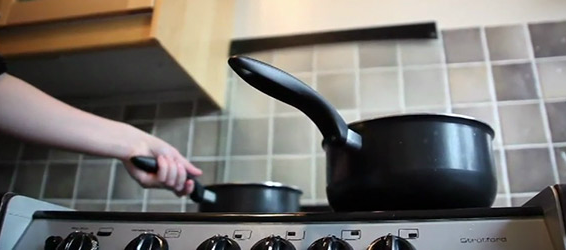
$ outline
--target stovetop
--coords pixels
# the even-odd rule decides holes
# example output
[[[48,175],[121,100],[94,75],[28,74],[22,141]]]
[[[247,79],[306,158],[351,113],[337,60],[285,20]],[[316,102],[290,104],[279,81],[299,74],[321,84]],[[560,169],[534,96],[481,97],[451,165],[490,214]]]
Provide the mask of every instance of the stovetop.
[[[17,245],[15,249],[55,249],[63,240],[69,246],[83,246],[83,248],[66,248],[74,249],[112,249],[217,249],[406,249],[511,249],[516,250],[549,249],[566,250],[562,204],[561,186],[554,186],[546,189],[522,207],[508,208],[482,208],[422,211],[403,211],[336,213],[251,214],[212,214],[93,212],[75,212],[45,211],[37,212],[32,223]]]

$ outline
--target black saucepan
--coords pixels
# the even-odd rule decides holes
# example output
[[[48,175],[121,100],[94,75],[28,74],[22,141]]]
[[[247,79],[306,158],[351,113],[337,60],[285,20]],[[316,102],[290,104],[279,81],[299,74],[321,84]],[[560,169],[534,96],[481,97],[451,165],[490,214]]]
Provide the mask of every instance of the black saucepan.
[[[323,144],[327,160],[327,196],[330,206],[336,211],[358,211],[462,208],[491,206],[495,197],[497,184],[492,149],[493,129],[488,125],[472,118],[454,115],[422,114],[391,116],[347,124],[334,108],[319,94],[308,86],[292,76],[274,67],[248,57],[234,56],[229,59],[228,63],[237,74],[250,85],[263,92],[302,111],[314,122],[323,135]]]
[[[187,178],[194,180],[194,191],[190,194],[190,198],[195,202],[199,204],[198,208],[199,212],[224,213],[291,213],[300,211],[300,199],[302,192],[299,188],[276,182],[250,183],[226,183],[204,186],[196,179],[191,174],[187,173]],[[149,173],[157,173],[158,169],[157,160],[153,157],[136,156],[130,159],[134,166]]]

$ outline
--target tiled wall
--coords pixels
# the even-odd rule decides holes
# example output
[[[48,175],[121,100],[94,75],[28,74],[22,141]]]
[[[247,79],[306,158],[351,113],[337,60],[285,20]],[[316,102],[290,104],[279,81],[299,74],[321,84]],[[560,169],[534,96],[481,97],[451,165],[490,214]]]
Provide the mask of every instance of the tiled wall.
[[[470,115],[489,123],[496,131],[495,150],[499,187],[496,206],[519,205],[546,186],[566,180],[566,22],[558,22],[447,30],[442,31],[438,40],[355,42],[284,49],[255,53],[250,56],[277,66],[294,75],[317,90],[335,106],[348,122],[392,114],[422,112],[440,112]],[[120,103],[91,106],[86,109],[113,119],[125,121],[166,140],[183,152],[206,173],[201,179],[206,184],[216,182],[259,182],[269,180],[298,186],[304,191],[303,200],[304,204],[325,203],[325,158],[320,146],[321,136],[317,129],[302,113],[259,92],[232,74],[230,80],[229,107],[226,112],[215,112],[201,102]],[[8,139],[0,139],[0,190],[10,190],[80,209],[154,211],[191,211],[196,208],[186,199],[179,199],[165,190],[142,190],[128,175],[117,161],[70,153],[29,145]]]

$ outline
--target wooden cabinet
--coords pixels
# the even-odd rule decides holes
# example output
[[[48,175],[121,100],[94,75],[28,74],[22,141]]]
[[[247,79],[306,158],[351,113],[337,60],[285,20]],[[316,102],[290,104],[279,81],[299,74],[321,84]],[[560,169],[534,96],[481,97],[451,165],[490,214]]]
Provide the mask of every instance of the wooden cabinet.
[[[62,20],[95,16],[110,15],[116,15],[124,13],[145,12],[150,11],[154,6],[154,0],[0,0],[0,25],[15,25]]]
[[[160,91],[201,91],[220,107],[224,107],[229,47],[232,35],[234,0],[39,0],[25,1],[1,0],[1,10],[8,12],[1,19],[5,26],[0,26],[0,53],[6,57],[9,65],[9,72],[36,84],[55,96],[86,97],[93,95],[118,95],[142,92],[153,93]]]

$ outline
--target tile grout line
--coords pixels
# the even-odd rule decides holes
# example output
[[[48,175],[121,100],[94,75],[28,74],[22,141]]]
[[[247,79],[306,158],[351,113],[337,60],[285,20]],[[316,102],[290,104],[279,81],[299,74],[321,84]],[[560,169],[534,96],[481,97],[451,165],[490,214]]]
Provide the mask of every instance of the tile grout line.
[[[80,177],[82,166],[83,156],[84,158],[83,154],[80,154],[79,157],[77,169],[75,176],[74,184],[73,189],[72,197],[71,202],[71,208],[75,208],[78,192],[78,188],[80,184]]]
[[[441,67],[440,66],[443,76],[444,81],[444,85],[445,105],[444,110],[448,112],[448,113],[452,113],[452,100],[449,80],[447,63],[446,54],[444,47],[443,35],[439,34],[438,38],[440,49],[439,48],[440,53]]]
[[[192,101],[193,103],[191,111],[191,117],[189,121],[188,135],[187,142],[187,148],[185,154],[187,158],[190,162],[192,158],[193,145],[194,141],[194,133],[195,121],[194,117],[196,116],[198,108],[198,99],[193,99]],[[187,196],[185,195],[181,197],[181,212],[186,212],[186,208],[188,201]]]
[[[21,158],[23,154],[23,150],[24,144],[21,142],[19,142],[18,149],[16,156],[14,170],[13,174],[12,172],[11,182],[9,186],[8,191],[13,191],[14,188],[17,180],[18,170],[19,172],[20,158]]]
[[[360,54],[359,44],[357,41],[354,45],[354,76],[355,78],[354,83],[356,114],[356,119],[359,120],[361,119],[361,95],[360,90],[361,92],[360,67],[360,57],[359,52]]]
[[[115,174],[117,166],[117,161],[116,159],[112,159],[110,169],[110,173],[108,187],[106,197],[106,204],[105,211],[110,211],[111,209],[110,205],[111,205],[113,191],[114,191]]]
[[[151,134],[155,136],[157,128],[157,118],[160,111],[160,109],[161,103],[157,103],[156,106],[153,118],[152,125],[152,129]],[[142,208],[142,212],[147,212],[147,209],[149,201],[149,191],[147,188],[143,188]]]
[[[234,116],[230,109],[233,107],[234,102],[234,98],[237,79],[238,75],[234,74],[233,75],[229,82],[229,97],[230,99],[228,105],[228,115],[227,124],[226,139],[225,160],[224,170],[223,177],[223,183],[228,181],[231,168],[231,162],[232,160],[230,156],[232,149],[232,138],[233,130]]]
[[[317,189],[316,191],[317,186],[316,184],[318,179],[316,168],[316,158],[317,160],[316,153],[317,149],[316,134],[317,129],[315,125],[311,123],[310,125],[311,135],[311,149],[310,156],[311,178],[311,195],[312,199],[316,199]],[[317,82],[318,76],[317,78],[316,63],[316,58],[318,54],[316,47],[317,46],[313,46],[312,49],[311,70],[312,68],[311,78],[312,88],[317,90]]]
[[[552,139],[548,117],[545,105],[541,82],[538,74],[538,70],[536,66],[534,52],[530,34],[528,27],[526,23],[522,25],[525,37],[527,44],[527,52],[529,56],[532,72],[533,70],[533,78],[535,83],[535,87],[539,100],[539,109],[540,109],[544,132],[547,142],[553,175],[555,183],[560,183],[559,177],[559,173],[556,159],[554,149],[552,145]]]
[[[480,26],[480,36],[486,69],[488,84],[489,92],[493,111],[494,121],[497,127],[493,128],[499,133],[498,141],[497,139],[496,145],[500,147],[499,154],[501,172],[506,203],[507,206],[511,206],[511,195],[510,186],[506,156],[505,150],[503,146],[503,130],[502,132],[500,117],[497,103],[497,99],[495,89],[495,84],[492,71],[492,66],[489,53],[486,34],[484,26]]]
[[[273,181],[273,155],[274,133],[274,123],[275,103],[274,98],[268,98],[268,113],[269,115],[268,120],[267,143],[267,167],[266,171],[267,181]],[[271,52],[271,62],[276,62],[276,53]]]
[[[398,64],[397,69],[398,83],[399,88],[398,90],[399,98],[400,112],[405,114],[406,110],[405,98],[404,81],[404,67],[402,61],[402,54],[401,47],[399,43],[400,42],[395,42],[397,64]]]
[[[49,168],[50,164],[49,155],[51,151],[51,149],[48,154],[48,156],[44,163],[44,169],[42,177],[42,181],[40,187],[39,196],[38,196],[40,200],[44,199],[44,195],[46,186],[47,180],[49,173]]]

